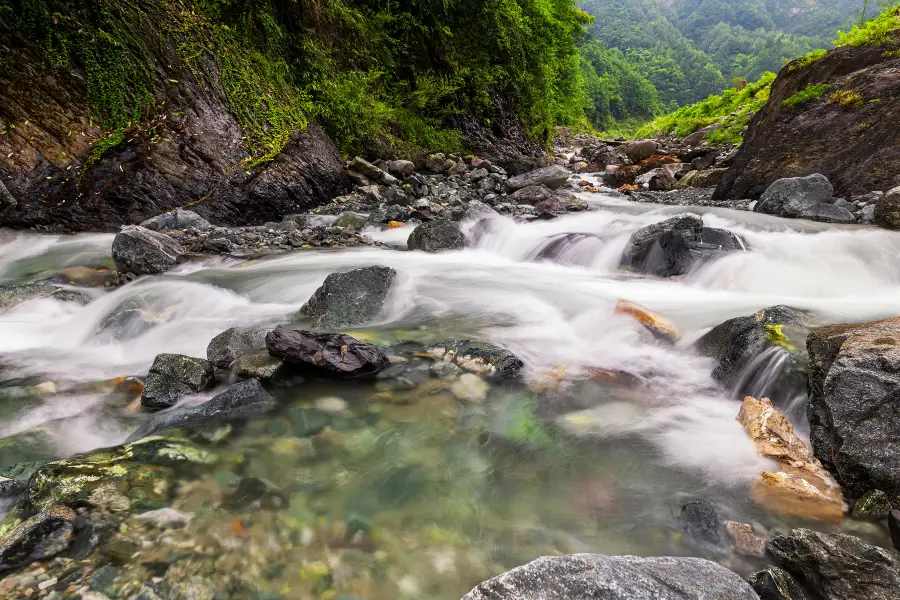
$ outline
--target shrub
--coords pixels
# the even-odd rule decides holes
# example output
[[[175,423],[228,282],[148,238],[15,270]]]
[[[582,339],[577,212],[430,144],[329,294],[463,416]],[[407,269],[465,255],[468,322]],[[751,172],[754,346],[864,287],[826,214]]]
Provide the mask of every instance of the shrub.
[[[788,108],[792,109],[805,102],[823,97],[829,88],[828,84],[821,83],[819,84],[809,84],[801,90],[783,101],[783,105]]]

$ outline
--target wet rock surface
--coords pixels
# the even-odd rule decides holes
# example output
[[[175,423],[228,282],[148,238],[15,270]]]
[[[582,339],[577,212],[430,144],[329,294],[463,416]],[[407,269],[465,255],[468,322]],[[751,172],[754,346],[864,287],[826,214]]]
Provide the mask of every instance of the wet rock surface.
[[[169,236],[138,226],[126,226],[115,237],[112,247],[112,255],[118,271],[123,274],[143,275],[160,274],[174,267],[184,254],[182,246]]]
[[[66,549],[71,542],[74,528],[75,512],[64,506],[52,506],[17,525],[0,537],[0,572],[8,571],[35,561],[48,559]]]
[[[10,309],[24,302],[37,299],[47,298],[65,302],[73,302],[84,305],[88,304],[93,299],[88,295],[84,293],[70,290],[54,285],[46,283],[36,283],[34,284],[0,285],[0,310]]]
[[[344,273],[335,273],[328,276],[323,284],[307,302],[301,310],[313,319],[313,325],[316,329],[325,330],[364,325],[374,320],[383,308],[397,275],[393,268],[376,266],[358,269]]]
[[[465,237],[457,223],[445,220],[437,220],[420,225],[410,234],[407,245],[410,250],[419,250],[427,252],[462,249],[465,245]]]
[[[445,362],[453,363],[462,368],[473,372],[499,378],[515,377],[524,368],[524,363],[512,353],[500,347],[489,343],[469,340],[440,342],[427,348],[428,353]]]
[[[265,337],[270,329],[260,328],[234,327],[219,334],[212,339],[207,348],[207,360],[216,368],[227,369],[237,359],[251,351],[265,348]]]
[[[832,198],[834,189],[826,176],[819,174],[815,174],[802,178],[787,178],[776,181],[765,190],[755,208],[755,211],[782,217],[795,218]]]
[[[214,382],[213,365],[208,360],[173,354],[161,354],[156,357],[146,379],[141,398],[141,406],[151,410],[158,410],[171,407],[178,403],[183,397],[211,388]]]
[[[844,598],[848,600],[889,600],[895,598],[900,585],[900,554],[871,545],[853,536],[841,534],[824,534],[805,529],[795,529],[788,534],[772,538],[768,545],[769,552],[778,560],[780,566],[795,576],[812,590],[826,598]]]
[[[390,366],[390,360],[377,346],[360,342],[351,336],[342,334],[314,333],[280,326],[266,336],[266,345],[269,353],[302,370],[306,370],[314,374],[347,377],[371,377]]]
[[[738,600],[755,600],[757,597],[752,588],[737,575],[712,562],[693,558],[657,558],[613,557],[595,554],[578,554],[567,556],[541,558],[481,584],[465,596],[462,600],[548,600],[559,598],[570,600],[613,600],[626,596],[638,600],[717,600],[723,598]]]
[[[721,538],[720,533],[720,522],[714,507],[705,501],[693,501],[683,506],[679,518],[679,523],[683,530],[697,540],[714,544],[718,544]]]
[[[789,573],[778,567],[771,566],[763,570],[752,574],[748,579],[761,600],[808,600],[807,596],[800,585]]]

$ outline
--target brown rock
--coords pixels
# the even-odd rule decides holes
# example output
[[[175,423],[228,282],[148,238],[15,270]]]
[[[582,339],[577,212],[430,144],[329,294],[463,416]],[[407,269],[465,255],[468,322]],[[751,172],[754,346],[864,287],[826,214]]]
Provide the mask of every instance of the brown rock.
[[[731,521],[726,521],[724,524],[733,546],[738,553],[753,556],[765,556],[766,548],[766,539],[754,532],[752,526],[748,524]]]
[[[678,339],[678,333],[675,327],[666,321],[659,315],[650,311],[643,307],[625,300],[618,300],[614,311],[618,314],[628,315],[634,318],[639,322],[657,338],[668,342],[673,343]]]

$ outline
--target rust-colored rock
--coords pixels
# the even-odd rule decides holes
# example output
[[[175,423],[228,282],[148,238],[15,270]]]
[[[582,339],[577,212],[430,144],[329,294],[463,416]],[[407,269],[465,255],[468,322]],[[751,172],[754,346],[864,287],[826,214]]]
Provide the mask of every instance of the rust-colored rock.
[[[792,424],[772,404],[768,398],[758,399],[747,396],[744,401],[737,418],[756,446],[759,455],[779,463],[780,470],[776,472],[762,472],[759,480],[752,484],[753,498],[762,506],[782,516],[800,517],[828,522],[842,521],[846,509],[841,489],[812,453],[806,444],[794,433]]]
[[[643,307],[626,300],[619,300],[616,305],[615,310],[617,314],[629,315],[637,320],[657,338],[665,341],[674,343],[678,338],[678,333],[675,327],[666,321],[663,317]]]

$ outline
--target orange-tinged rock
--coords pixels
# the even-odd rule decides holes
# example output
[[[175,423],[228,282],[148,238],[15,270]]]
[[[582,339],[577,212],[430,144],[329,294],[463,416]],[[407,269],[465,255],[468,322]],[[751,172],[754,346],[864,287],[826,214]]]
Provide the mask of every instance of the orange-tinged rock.
[[[590,187],[591,185],[589,181],[585,180],[580,180],[577,184],[581,187]]]
[[[633,317],[652,333],[657,338],[670,342],[675,342],[678,337],[678,333],[674,326],[667,322],[659,315],[645,308],[626,300],[619,300],[616,305],[615,310],[616,314],[625,314]]]
[[[406,225],[404,222],[396,221],[389,221],[387,224],[387,229],[391,229],[404,227]]]
[[[806,443],[795,434],[792,425],[781,412],[777,410],[768,398],[758,399],[746,396],[737,418],[756,446],[760,456],[776,461],[782,468],[776,472],[763,472],[752,488],[754,498],[759,504],[780,515],[805,518],[829,522],[837,522],[843,518],[846,508],[841,489],[812,453]]]
[[[638,189],[638,185],[626,184],[619,187],[618,190],[620,192],[633,191],[637,191]]]

